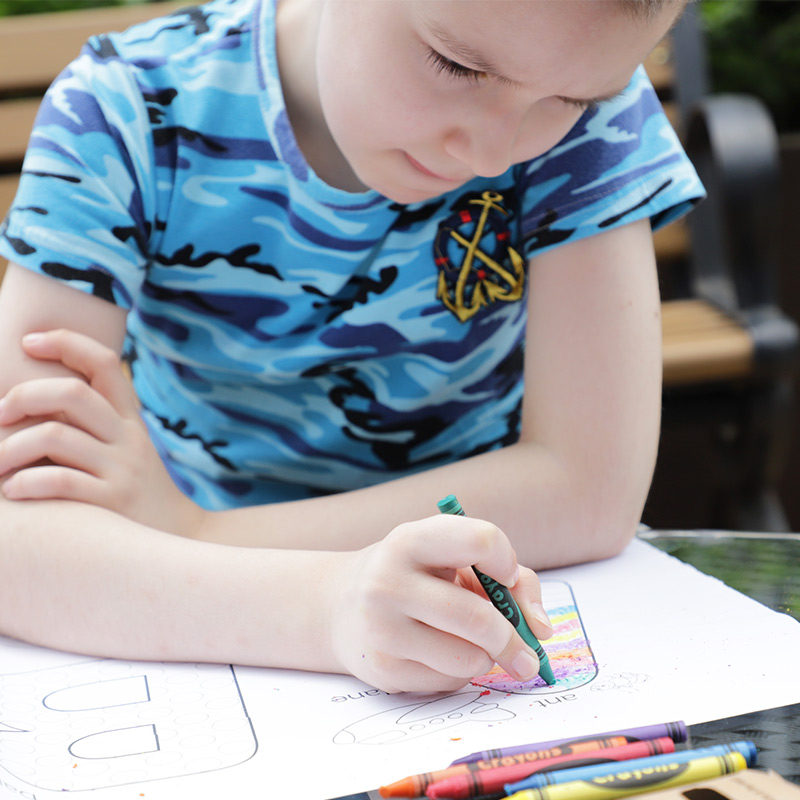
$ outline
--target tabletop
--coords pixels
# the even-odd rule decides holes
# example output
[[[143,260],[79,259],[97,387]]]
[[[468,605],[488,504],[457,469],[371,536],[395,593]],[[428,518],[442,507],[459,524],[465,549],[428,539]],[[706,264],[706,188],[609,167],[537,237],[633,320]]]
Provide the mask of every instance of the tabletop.
[[[800,620],[800,534],[747,533],[722,531],[657,531],[648,529],[638,533],[640,538],[706,573],[722,580],[730,586],[771,608]],[[696,725],[690,727],[691,747],[699,747],[744,739],[752,740],[759,749],[758,766],[775,769],[788,780],[800,785],[800,703]]]

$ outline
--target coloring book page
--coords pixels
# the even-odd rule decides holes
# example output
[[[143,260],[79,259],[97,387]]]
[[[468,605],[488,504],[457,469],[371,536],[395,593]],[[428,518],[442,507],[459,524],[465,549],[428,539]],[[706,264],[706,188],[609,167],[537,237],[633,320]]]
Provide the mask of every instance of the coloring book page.
[[[540,679],[522,685],[498,668],[454,693],[389,695],[346,676],[222,665],[127,662],[56,652],[0,637],[0,798],[123,800],[152,800],[287,797],[297,800],[322,800],[371,789],[415,773],[442,768],[455,759],[478,750],[605,732],[625,727],[678,720],[691,724],[800,701],[800,683],[796,678],[800,624],[788,616],[776,613],[637,539],[616,559],[541,573],[544,602],[554,624],[554,636],[545,643],[557,682],[549,687]]]

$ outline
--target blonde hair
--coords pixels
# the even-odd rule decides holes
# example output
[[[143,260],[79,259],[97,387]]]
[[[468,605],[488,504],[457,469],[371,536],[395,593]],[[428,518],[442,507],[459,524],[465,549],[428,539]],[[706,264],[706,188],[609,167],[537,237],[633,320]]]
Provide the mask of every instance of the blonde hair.
[[[615,0],[616,4],[629,16],[638,21],[643,22],[647,22],[653,19],[661,13],[662,9],[668,6],[674,6],[674,10],[679,14],[683,9],[691,0]]]

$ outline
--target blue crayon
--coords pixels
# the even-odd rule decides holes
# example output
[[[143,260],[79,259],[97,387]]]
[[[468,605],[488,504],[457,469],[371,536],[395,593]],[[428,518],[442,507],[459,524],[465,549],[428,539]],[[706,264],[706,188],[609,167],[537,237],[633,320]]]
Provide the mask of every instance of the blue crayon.
[[[554,685],[556,681],[547,654],[539,641],[530,629],[516,602],[508,588],[483,573],[472,565],[473,571],[478,578],[487,596],[494,606],[509,620],[525,643],[529,645],[536,653],[540,661],[539,676],[549,685]],[[441,513],[448,514],[466,516],[465,512],[454,495],[449,495],[437,504]]]
[[[612,762],[539,773],[530,776],[520,781],[504,785],[507,796],[528,789],[536,789],[551,785],[575,781],[589,781],[594,778],[616,773],[621,769],[630,770],[640,770],[668,763],[681,764],[701,758],[724,755],[738,751],[744,758],[748,767],[754,766],[757,756],[757,749],[752,741],[738,741],[732,743],[691,750],[677,751],[673,753],[646,757],[623,762]]]

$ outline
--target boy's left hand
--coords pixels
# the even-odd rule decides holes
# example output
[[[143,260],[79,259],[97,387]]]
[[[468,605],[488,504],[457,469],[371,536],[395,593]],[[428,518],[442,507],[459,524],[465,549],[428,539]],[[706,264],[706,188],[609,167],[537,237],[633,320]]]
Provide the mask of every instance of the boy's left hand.
[[[182,532],[190,501],[178,490],[165,468],[140,417],[137,398],[115,352],[87,336],[63,329],[25,336],[22,348],[33,358],[60,362],[78,376],[38,378],[14,386],[0,402],[0,427],[18,426],[0,444],[0,477],[5,476],[1,491],[9,499],[65,499],[101,506],[148,525],[173,532]]]

